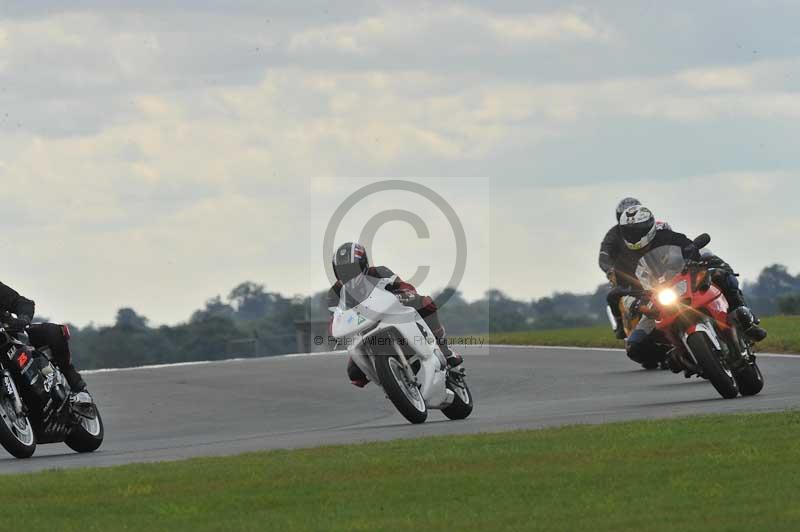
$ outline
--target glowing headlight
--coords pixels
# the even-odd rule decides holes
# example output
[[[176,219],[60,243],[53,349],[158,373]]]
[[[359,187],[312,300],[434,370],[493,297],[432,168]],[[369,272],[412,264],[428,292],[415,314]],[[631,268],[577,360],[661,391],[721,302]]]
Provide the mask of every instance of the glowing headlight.
[[[670,288],[661,291],[658,295],[658,300],[661,305],[666,306],[675,304],[678,300],[678,294],[674,289]]]

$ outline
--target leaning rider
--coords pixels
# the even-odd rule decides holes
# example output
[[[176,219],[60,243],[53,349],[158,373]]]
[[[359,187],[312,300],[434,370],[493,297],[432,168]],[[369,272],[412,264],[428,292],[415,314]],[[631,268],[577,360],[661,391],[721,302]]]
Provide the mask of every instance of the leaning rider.
[[[86,384],[72,363],[72,359],[69,342],[70,334],[68,326],[49,323],[31,324],[35,313],[35,302],[22,296],[15,290],[0,282],[0,312],[13,313],[18,317],[14,319],[4,319],[10,329],[21,331],[26,330],[34,347],[39,350],[50,348],[56,364],[62,372],[74,394],[86,391]]]
[[[333,258],[333,268],[337,281],[330,289],[328,295],[328,308],[334,307],[338,305],[343,285],[362,275],[375,279],[389,279],[386,289],[397,297],[400,302],[417,310],[420,315],[429,326],[450,367],[456,367],[463,363],[461,355],[451,349],[447,341],[446,332],[438,317],[437,306],[431,297],[419,295],[413,285],[404,281],[387,267],[370,267],[366,249],[360,244],[350,242],[339,247]],[[352,359],[349,359],[347,369],[348,375],[353,385],[360,387],[366,386],[369,382],[368,378]]]
[[[628,209],[635,206],[640,206],[641,202],[637,198],[627,197],[620,201],[615,210],[616,224],[608,231],[601,244],[598,260],[599,265],[613,285],[617,285],[615,270],[615,262],[627,252],[627,247],[621,233],[619,223],[621,215]],[[620,298],[613,290],[609,295],[607,302],[616,320],[617,326],[615,332],[616,337],[621,340],[626,338],[624,326],[619,304]],[[671,229],[668,223],[656,221],[656,230]]]
[[[641,206],[633,206],[623,213],[620,220],[620,227],[628,252],[621,260],[617,261],[617,279],[620,285],[632,288],[642,288],[635,274],[637,265],[642,256],[654,249],[664,246],[678,246],[694,260],[705,260],[714,270],[714,283],[721,291],[729,303],[731,318],[740,324],[743,332],[752,341],[759,342],[767,338],[767,331],[759,326],[759,322],[747,306],[737,278],[730,266],[718,257],[703,258],[690,239],[683,234],[667,229],[658,230],[655,218],[650,210]],[[643,319],[627,340],[626,345],[629,357],[639,363],[646,358],[650,346],[648,340],[655,327],[651,319]]]

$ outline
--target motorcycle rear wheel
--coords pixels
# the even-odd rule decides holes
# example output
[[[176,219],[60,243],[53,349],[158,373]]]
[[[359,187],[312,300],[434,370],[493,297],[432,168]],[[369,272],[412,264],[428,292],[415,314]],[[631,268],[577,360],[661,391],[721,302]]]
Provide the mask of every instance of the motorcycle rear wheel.
[[[377,376],[387,396],[401,414],[412,424],[420,424],[426,422],[428,415],[428,410],[420,391],[413,383],[407,383],[401,362],[394,356],[379,356],[374,357]]]
[[[102,445],[104,438],[104,425],[98,409],[95,405],[96,418],[93,420],[83,418],[80,425],[75,426],[65,440],[66,445],[76,452],[81,453],[90,453],[95,451]]]
[[[2,397],[0,400],[0,444],[14,457],[20,459],[27,459],[33,456],[37,445],[36,438],[31,423],[27,417],[18,418],[15,413],[8,397]]]
[[[739,393],[739,388],[736,380],[732,372],[727,368],[723,364],[711,345],[707,335],[701,332],[692,333],[688,338],[687,343],[696,360],[699,364],[703,371],[703,376],[707,378],[722,397],[726,399],[732,399],[737,397]]]
[[[454,392],[455,397],[452,404],[442,410],[445,416],[452,420],[464,420],[470,416],[474,407],[473,397],[467,384],[463,377],[459,377],[458,382],[453,382],[448,378],[447,388]]]
[[[752,363],[747,365],[736,374],[736,379],[742,396],[753,396],[758,394],[763,388],[765,383],[764,378],[756,362],[754,360]]]

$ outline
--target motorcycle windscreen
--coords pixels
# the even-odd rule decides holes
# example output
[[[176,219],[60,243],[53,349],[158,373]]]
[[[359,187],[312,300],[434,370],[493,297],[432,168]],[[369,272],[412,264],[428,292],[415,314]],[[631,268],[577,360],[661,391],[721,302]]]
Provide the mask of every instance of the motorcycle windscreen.
[[[669,281],[684,271],[685,263],[681,247],[677,246],[663,246],[650,251],[641,258],[637,266],[636,275],[645,290],[652,290],[661,285]]]
[[[340,296],[339,308],[343,310],[353,309],[368,299],[381,280],[364,274],[361,274],[343,284]]]

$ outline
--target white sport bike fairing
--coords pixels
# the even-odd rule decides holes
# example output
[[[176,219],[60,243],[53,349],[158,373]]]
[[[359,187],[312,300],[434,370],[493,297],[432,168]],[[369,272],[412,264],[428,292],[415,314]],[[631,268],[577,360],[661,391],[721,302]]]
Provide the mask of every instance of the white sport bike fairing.
[[[473,411],[473,400],[465,379],[463,366],[451,370],[430,329],[415,309],[403,305],[386,287],[392,280],[360,277],[344,285],[338,307],[333,308],[332,336],[345,343],[354,363],[374,382],[382,387],[388,397],[404,417],[412,423],[418,424],[426,421],[429,409],[439,409],[450,419],[466,419]]]

